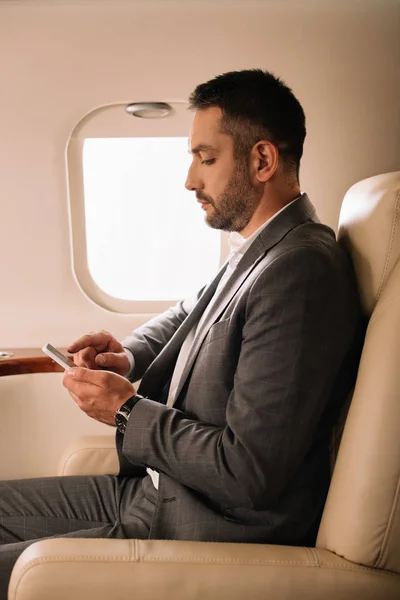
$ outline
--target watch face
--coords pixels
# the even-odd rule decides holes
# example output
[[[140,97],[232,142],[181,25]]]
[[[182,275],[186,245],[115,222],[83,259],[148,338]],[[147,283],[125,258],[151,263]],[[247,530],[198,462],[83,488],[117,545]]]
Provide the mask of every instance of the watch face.
[[[122,433],[124,433],[126,428],[127,423],[132,409],[135,405],[138,400],[143,398],[142,396],[136,395],[127,400],[120,408],[115,414],[115,423],[118,430]]]
[[[124,433],[126,428],[127,422],[128,420],[127,415],[121,412],[117,411],[115,415],[115,423],[118,430],[122,433]]]

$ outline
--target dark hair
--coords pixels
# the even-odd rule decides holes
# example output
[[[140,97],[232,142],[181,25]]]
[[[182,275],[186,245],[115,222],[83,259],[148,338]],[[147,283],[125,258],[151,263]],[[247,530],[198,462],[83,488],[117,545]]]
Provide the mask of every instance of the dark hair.
[[[258,69],[230,72],[220,75],[209,81],[198,85],[189,97],[190,109],[199,110],[217,106],[222,110],[221,131],[234,137],[234,151],[237,158],[245,158],[254,144],[263,139],[270,141],[278,148],[279,154],[290,169],[295,171],[298,179],[300,161],[306,132],[304,111],[291,90],[284,82],[267,71]]]

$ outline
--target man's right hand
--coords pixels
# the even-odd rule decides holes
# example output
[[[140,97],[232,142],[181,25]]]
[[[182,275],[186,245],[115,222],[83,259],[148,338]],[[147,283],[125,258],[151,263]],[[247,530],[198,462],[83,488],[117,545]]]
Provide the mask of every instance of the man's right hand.
[[[80,338],[68,347],[68,352],[74,354],[73,358],[76,365],[90,369],[104,369],[121,375],[126,376],[130,368],[130,363],[127,355],[124,350],[122,345],[107,331],[102,331],[88,334]]]

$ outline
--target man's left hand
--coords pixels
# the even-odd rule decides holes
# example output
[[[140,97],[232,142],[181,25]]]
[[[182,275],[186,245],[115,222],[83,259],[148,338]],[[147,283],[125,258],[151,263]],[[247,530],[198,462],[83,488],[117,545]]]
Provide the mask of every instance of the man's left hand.
[[[114,415],[117,410],[131,397],[136,394],[136,390],[128,380],[121,376],[108,371],[92,370],[81,367],[72,367],[64,374],[63,384],[67,389],[72,397],[81,409],[89,416],[103,423],[110,425],[115,425]]]

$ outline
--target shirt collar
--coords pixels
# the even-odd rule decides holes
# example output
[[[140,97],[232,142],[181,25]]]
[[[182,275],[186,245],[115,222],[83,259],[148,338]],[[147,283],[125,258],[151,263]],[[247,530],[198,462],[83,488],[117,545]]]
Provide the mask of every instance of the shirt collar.
[[[298,200],[302,196],[300,196],[292,201],[277,212],[271,217],[266,221],[255,231],[247,238],[242,237],[238,232],[230,232],[228,239],[228,243],[230,250],[230,256],[238,254],[238,255],[242,256],[246,251],[254,240],[269,223],[279,214],[288,208],[292,204]]]

